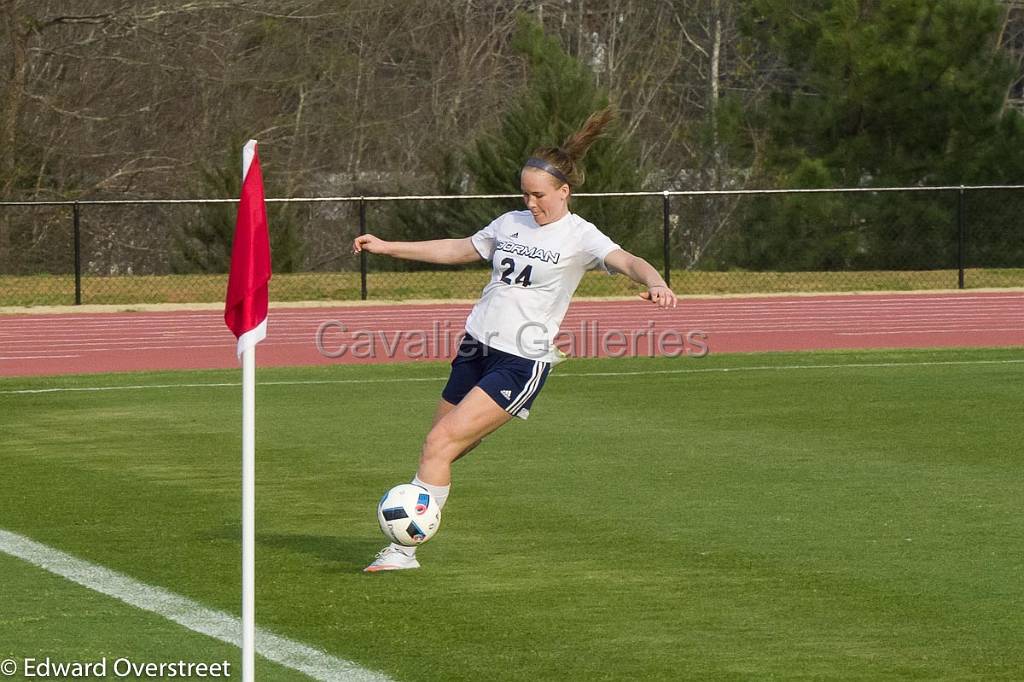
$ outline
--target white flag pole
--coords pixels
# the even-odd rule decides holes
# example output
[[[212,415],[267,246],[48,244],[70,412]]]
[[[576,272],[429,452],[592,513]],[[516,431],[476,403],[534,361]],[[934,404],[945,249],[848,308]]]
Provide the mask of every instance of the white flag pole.
[[[254,682],[255,624],[255,366],[255,342],[247,343],[242,355],[243,373],[242,496],[242,682]],[[250,140],[243,149],[242,179],[244,183],[255,154],[256,140]]]
[[[243,425],[242,480],[242,665],[242,682],[254,682],[255,620],[255,365],[255,345],[251,345],[243,353]]]

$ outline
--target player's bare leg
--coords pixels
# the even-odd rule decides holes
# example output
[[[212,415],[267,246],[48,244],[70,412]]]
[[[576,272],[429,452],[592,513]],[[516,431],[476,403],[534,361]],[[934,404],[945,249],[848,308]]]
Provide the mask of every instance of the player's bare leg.
[[[448,409],[439,405],[439,412],[444,409],[446,413],[439,418],[427,436],[423,445],[417,477],[422,481],[435,486],[449,486],[451,464],[478,444],[480,440],[512,419],[512,415],[499,406],[487,393],[478,387],[474,387],[459,404]]]
[[[449,413],[456,408],[456,404],[451,403],[441,397],[438,402],[432,424],[432,427],[437,425],[438,422]],[[470,445],[455,458],[456,462],[482,443],[482,439],[479,439]]]
[[[433,426],[424,442],[419,469],[413,483],[426,488],[436,500],[442,509],[449,491],[451,464],[477,446],[484,437],[509,421],[513,417],[498,405],[481,389],[476,387],[456,406],[442,399],[436,409]],[[373,562],[363,570],[373,572],[414,569],[420,567],[416,554],[416,548],[391,544],[378,553]]]

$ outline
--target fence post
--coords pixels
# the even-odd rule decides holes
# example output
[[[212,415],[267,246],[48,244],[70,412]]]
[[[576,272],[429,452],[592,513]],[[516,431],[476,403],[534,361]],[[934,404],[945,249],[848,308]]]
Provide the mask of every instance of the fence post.
[[[74,251],[75,302],[75,305],[82,305],[81,277],[81,241],[80,218],[80,204],[76,201],[73,205],[73,229]]]
[[[966,236],[965,205],[965,187],[961,183],[958,193],[958,216],[957,220],[958,226],[958,289],[965,289],[965,258]]]
[[[368,255],[365,249],[360,252],[360,269],[361,291],[361,300],[367,300],[368,296],[367,280],[368,260]],[[366,205],[364,197],[360,197],[359,202],[359,236],[366,235]]]
[[[670,256],[670,196],[668,190],[663,191],[663,200],[662,204],[663,212],[663,249],[664,271],[664,279],[667,286],[671,287],[671,278],[670,271],[671,267]]]

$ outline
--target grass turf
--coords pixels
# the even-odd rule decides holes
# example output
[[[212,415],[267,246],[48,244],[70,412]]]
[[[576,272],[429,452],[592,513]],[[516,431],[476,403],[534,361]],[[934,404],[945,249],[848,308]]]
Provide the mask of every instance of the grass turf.
[[[141,611],[109,597],[96,593],[22,561],[0,553],[0,573],[4,581],[3,609],[0,615],[0,659],[13,658],[18,664],[17,680],[25,676],[26,659],[33,659],[36,670],[48,658],[54,663],[96,663],[105,659],[109,678],[114,679],[115,661],[126,657],[134,663],[174,663],[178,661],[213,664],[228,662],[230,675],[237,679],[241,673],[240,652],[237,648],[202,635],[174,627],[163,617]],[[260,673],[277,680],[296,682],[310,679],[304,675],[263,660]],[[54,679],[43,673],[32,676]]]
[[[477,680],[839,678],[1015,679],[1024,665],[1018,634],[1024,629],[1024,538],[1020,533],[1020,406],[1024,353],[1007,349],[713,356],[702,360],[573,360],[555,369],[527,424],[511,423],[458,466],[439,537],[422,549],[422,571],[370,576],[359,571],[382,544],[372,508],[383,489],[410,477],[446,368],[441,364],[260,370],[258,405],[258,618],[261,626],[405,680]],[[239,600],[239,389],[181,385],[237,382],[237,372],[191,372],[1,380],[0,526],[219,609],[237,613]],[[117,642],[135,619],[158,621],[2,555],[2,569],[17,565],[0,632],[16,657],[46,651],[73,660],[97,638]],[[167,622],[157,660],[187,659],[199,637]],[[12,394],[22,389],[176,385],[175,388]],[[262,679],[291,679],[294,675],[260,661]],[[82,607],[88,601],[105,600],[105,611]]]

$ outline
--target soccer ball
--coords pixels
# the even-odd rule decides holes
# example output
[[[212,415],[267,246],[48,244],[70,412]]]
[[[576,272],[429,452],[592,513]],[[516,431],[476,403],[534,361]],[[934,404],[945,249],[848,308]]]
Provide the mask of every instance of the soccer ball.
[[[440,509],[435,499],[425,488],[412,484],[401,484],[388,491],[381,499],[378,505],[377,515],[381,530],[390,541],[403,546],[416,546],[429,540],[436,532],[440,524]]]

